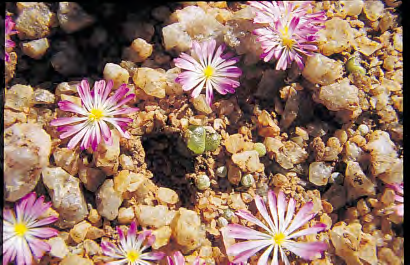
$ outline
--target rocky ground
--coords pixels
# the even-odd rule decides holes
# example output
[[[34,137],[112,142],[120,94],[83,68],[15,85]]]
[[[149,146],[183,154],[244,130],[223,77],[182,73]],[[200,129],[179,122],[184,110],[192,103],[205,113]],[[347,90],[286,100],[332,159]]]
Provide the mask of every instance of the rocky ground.
[[[178,249],[191,261],[198,255],[208,264],[228,264],[225,248],[233,241],[223,239],[220,229],[230,223],[250,224],[233,215],[236,210],[247,209],[255,213],[254,195],[266,196],[268,190],[282,191],[296,200],[298,207],[311,200],[318,215],[313,219],[326,224],[328,230],[317,235],[305,237],[307,241],[323,240],[330,246],[321,258],[308,262],[291,255],[292,264],[404,264],[403,217],[394,212],[395,192],[387,184],[403,183],[403,48],[400,3],[389,0],[357,1],[325,1],[315,3],[314,11],[326,10],[326,28],[319,32],[318,53],[307,58],[303,72],[294,64],[285,71],[274,70],[274,62],[266,63],[260,60],[261,48],[255,41],[252,9],[244,2],[190,2],[145,6],[91,2],[87,4],[30,2],[7,3],[6,11],[15,21],[18,34],[11,36],[17,47],[9,50],[10,58],[5,70],[4,147],[5,206],[9,207],[32,190],[43,195],[54,204],[47,214],[60,218],[52,225],[59,230],[59,235],[50,239],[51,250],[38,264],[103,264],[111,259],[103,255],[100,243],[106,241],[117,242],[118,235],[114,228],[120,225],[126,228],[134,219],[141,228],[151,228],[156,237],[153,249],[170,253]],[[114,89],[125,82],[137,98],[128,104],[141,110],[128,116],[134,120],[127,129],[132,139],[122,138],[113,132],[113,146],[101,144],[96,151],[67,148],[68,139],[59,139],[60,132],[49,124],[52,119],[66,115],[56,105],[62,99],[81,104],[76,86],[84,77],[92,83],[101,79],[114,80]],[[192,41],[211,38],[226,43],[230,50],[241,56],[239,66],[243,72],[236,93],[223,96],[216,93],[211,108],[205,103],[205,94],[194,99],[174,81],[180,70],[172,61],[182,52],[188,52]],[[203,126],[204,132],[214,134],[211,151],[193,152],[190,142],[191,125]],[[249,262],[256,265],[258,254]]]

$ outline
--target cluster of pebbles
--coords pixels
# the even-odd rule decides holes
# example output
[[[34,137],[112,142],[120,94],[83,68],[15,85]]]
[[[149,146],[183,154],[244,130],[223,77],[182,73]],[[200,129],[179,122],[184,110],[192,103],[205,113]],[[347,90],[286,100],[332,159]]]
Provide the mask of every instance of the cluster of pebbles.
[[[117,242],[118,235],[114,228],[119,225],[125,229],[135,219],[140,228],[152,229],[156,239],[153,249],[171,253],[179,249],[191,262],[198,255],[209,264],[227,264],[226,247],[234,242],[224,239],[219,229],[232,222],[250,226],[233,213],[241,208],[256,212],[253,199],[256,194],[266,196],[268,190],[281,191],[297,200],[297,208],[311,200],[318,214],[312,222],[319,221],[327,225],[328,230],[317,235],[306,236],[307,241],[323,240],[330,246],[322,257],[309,264],[367,264],[404,265],[403,217],[394,212],[395,192],[385,184],[403,183],[403,33],[397,1],[353,0],[349,1],[319,1],[314,3],[314,11],[325,10],[328,18],[319,34],[318,52],[306,60],[303,72],[294,64],[285,71],[274,70],[274,63],[264,63],[259,59],[262,49],[255,40],[252,8],[240,2],[187,2],[148,7],[103,3],[94,4],[29,2],[7,3],[7,12],[15,21],[18,34],[11,37],[16,43],[5,71],[6,86],[4,112],[4,179],[6,206],[11,206],[30,191],[45,195],[54,205],[46,214],[60,218],[54,225],[60,231],[58,236],[50,239],[51,250],[39,264],[103,264],[111,259],[102,254],[100,242]],[[81,105],[76,86],[84,78],[92,82],[102,79],[114,81],[114,90],[125,82],[136,97],[128,106],[136,106],[141,110],[129,115],[133,120],[128,129],[132,139],[125,139],[113,132],[113,145],[100,144],[97,151],[66,148],[68,139],[61,140],[55,127],[49,126],[52,119],[66,115],[56,106],[59,100],[68,100]],[[242,58],[238,66],[244,71],[234,95],[215,95],[213,106],[207,106],[204,94],[194,99],[174,81],[180,71],[171,60],[190,49],[192,42],[211,38],[223,43]],[[192,126],[201,126],[208,133],[220,135],[214,147],[194,153],[187,143]],[[294,258],[295,264],[306,264],[303,260]],[[256,265],[258,255],[249,261]]]

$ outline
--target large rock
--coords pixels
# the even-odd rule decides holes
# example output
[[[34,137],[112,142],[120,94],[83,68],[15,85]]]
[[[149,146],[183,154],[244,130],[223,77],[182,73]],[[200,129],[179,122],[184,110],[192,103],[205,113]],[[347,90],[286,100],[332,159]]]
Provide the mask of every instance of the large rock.
[[[191,251],[200,247],[205,239],[205,230],[201,226],[201,220],[199,216],[196,212],[182,208],[180,208],[177,214],[173,220],[171,224],[172,232],[172,236],[175,241],[182,247],[182,252],[185,253]]]
[[[51,140],[49,135],[37,124],[16,124],[4,130],[4,175],[5,199],[8,201],[15,201],[23,197],[34,189],[40,177],[40,174],[44,167],[48,166],[51,146]]]
[[[48,190],[53,203],[53,207],[58,211],[60,215],[56,225],[63,229],[72,227],[79,222],[85,219],[88,214],[88,211],[83,192],[80,187],[80,180],[72,176],[58,166],[57,168],[45,168],[42,173],[44,183]]]
[[[79,4],[72,2],[59,2],[59,8],[57,14],[58,20],[62,29],[67,33],[72,33],[80,30],[90,25],[95,21],[93,17],[84,12],[84,11]]]
[[[315,55],[308,57],[302,75],[309,81],[314,84],[327,85],[331,84],[338,78],[342,77],[343,71],[343,66],[341,63],[327,57],[319,53],[315,54]]]
[[[145,94],[159,98],[164,98],[166,94],[165,93],[165,89],[167,86],[167,81],[165,73],[158,70],[144,67],[140,67],[142,68],[138,68],[133,77],[134,84],[144,90]]]
[[[102,185],[97,192],[96,199],[97,210],[101,216],[106,218],[111,221],[115,219],[118,215],[118,210],[122,203],[122,193],[114,189],[114,181],[111,179],[107,179]]]
[[[161,205],[154,206],[142,205],[138,205],[135,209],[136,216],[138,223],[142,226],[148,226],[158,228],[166,225],[170,225],[171,222],[175,216],[175,211],[170,211],[167,206]]]
[[[38,39],[46,37],[50,34],[50,28],[55,22],[55,16],[44,3],[37,2],[22,8],[22,9],[16,21],[16,29],[18,33],[20,39]]]
[[[33,87],[29,86],[17,84],[13,86],[8,90],[7,91],[5,95],[5,103],[4,108],[13,109],[11,110],[26,112],[24,113],[28,113],[31,106],[32,108],[33,104],[32,99],[34,93],[33,92]]]

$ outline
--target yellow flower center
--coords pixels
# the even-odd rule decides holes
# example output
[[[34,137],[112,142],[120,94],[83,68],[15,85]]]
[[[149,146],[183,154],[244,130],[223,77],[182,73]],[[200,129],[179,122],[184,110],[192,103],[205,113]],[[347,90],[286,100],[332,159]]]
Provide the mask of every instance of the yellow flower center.
[[[127,258],[130,262],[134,262],[139,258],[140,254],[136,251],[134,250],[132,250],[127,253]]]
[[[286,237],[284,233],[283,235],[282,231],[281,233],[275,234],[273,238],[274,242],[278,245],[280,246],[281,245],[284,243]]]
[[[28,230],[27,226],[23,223],[19,223],[15,225],[14,230],[15,228],[15,232],[18,236],[22,236],[21,237],[25,235]]]
[[[204,70],[204,74],[207,79],[211,78],[214,73],[214,68],[212,68],[212,67],[208,65]]]
[[[287,25],[282,31],[281,29],[282,37],[282,45],[288,48],[288,49],[292,49],[293,46],[295,42],[289,35],[288,31],[289,29]]]
[[[89,115],[89,119],[92,121],[97,121],[104,116],[103,111],[99,109],[92,109]]]

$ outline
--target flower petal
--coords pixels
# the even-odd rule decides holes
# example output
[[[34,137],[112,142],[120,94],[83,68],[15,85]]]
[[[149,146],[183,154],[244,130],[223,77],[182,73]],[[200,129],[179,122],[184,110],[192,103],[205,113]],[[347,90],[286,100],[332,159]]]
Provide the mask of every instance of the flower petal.
[[[320,254],[327,249],[328,245],[324,242],[313,242],[305,243],[289,241],[286,241],[283,245],[286,249],[303,258],[304,259],[308,260],[312,260],[317,254]]]
[[[258,219],[255,216],[248,212],[244,210],[238,210],[235,214],[246,220],[259,226],[264,229],[268,232],[271,232],[271,230]]]
[[[228,224],[230,225],[226,226],[227,235],[229,238],[244,239],[250,240],[257,239],[261,239],[259,240],[266,239],[271,239],[271,236],[267,234],[262,233],[253,229],[237,224]]]

